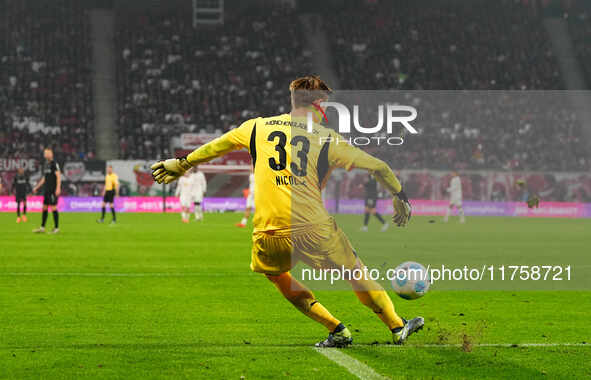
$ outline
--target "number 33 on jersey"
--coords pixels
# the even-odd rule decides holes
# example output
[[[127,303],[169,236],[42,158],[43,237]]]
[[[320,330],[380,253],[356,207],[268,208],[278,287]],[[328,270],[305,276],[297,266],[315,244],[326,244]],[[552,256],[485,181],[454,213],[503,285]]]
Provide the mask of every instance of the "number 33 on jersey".
[[[289,113],[271,117],[250,119],[231,131],[191,153],[186,159],[193,164],[204,162],[233,150],[244,148],[249,150],[252,160],[255,179],[255,200],[256,210],[253,222],[255,232],[292,228],[302,225],[321,223],[330,217],[322,202],[321,191],[333,168],[340,167],[349,170],[352,166],[372,170],[381,170],[385,163],[348,144],[346,139],[329,129],[317,124],[308,132],[305,118],[294,118]],[[395,185],[400,190],[397,179]]]

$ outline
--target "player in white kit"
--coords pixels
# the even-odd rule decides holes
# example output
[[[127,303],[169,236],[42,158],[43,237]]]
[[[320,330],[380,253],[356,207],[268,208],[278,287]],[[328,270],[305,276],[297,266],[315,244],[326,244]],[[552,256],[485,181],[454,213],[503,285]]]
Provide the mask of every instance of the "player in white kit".
[[[448,221],[451,211],[455,205],[456,209],[457,208],[460,219],[460,223],[465,223],[465,218],[463,209],[462,204],[462,187],[460,178],[458,173],[454,171],[452,174],[452,178],[450,182],[450,186],[446,189],[450,194],[450,203],[448,208],[444,217],[444,222]]]
[[[237,226],[242,228],[246,227],[247,222],[254,208],[254,196],[255,180],[254,173],[249,174],[249,182],[248,195],[246,199],[246,208],[244,216],[240,222]]]
[[[190,172],[188,172],[179,179],[175,193],[175,196],[180,198],[181,212],[182,222],[187,223],[189,222],[191,205],[193,202],[194,197],[193,193],[194,189],[193,184],[193,180]]]
[[[191,176],[193,184],[193,191],[192,189],[193,197],[194,209],[195,221],[203,220],[203,206],[202,208],[203,198],[207,188],[207,184],[205,176],[203,172],[199,171],[196,165],[193,172]]]

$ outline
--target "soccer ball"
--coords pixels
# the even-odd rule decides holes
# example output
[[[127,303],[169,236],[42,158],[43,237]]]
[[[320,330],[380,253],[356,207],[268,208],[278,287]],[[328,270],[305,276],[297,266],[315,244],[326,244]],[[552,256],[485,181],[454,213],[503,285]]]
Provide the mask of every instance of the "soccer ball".
[[[422,297],[428,290],[431,282],[430,275],[424,266],[415,262],[408,261],[401,264],[396,268],[392,282],[393,289],[400,297],[409,300],[416,299]]]

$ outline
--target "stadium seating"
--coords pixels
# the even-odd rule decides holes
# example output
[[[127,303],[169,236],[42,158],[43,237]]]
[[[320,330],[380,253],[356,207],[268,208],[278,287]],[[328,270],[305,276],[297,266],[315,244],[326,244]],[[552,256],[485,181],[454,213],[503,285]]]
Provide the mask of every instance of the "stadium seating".
[[[272,19],[288,19],[293,11],[282,8],[275,8],[270,11],[253,9],[247,13],[227,14],[225,26],[204,26],[194,29],[183,14],[154,15],[144,14],[126,17],[119,27],[117,41],[119,52],[119,105],[122,151],[123,158],[155,157],[158,148],[153,142],[163,128],[174,127],[177,132],[226,131],[241,121],[255,116],[287,111],[289,106],[289,82],[295,77],[311,71],[309,55],[304,47],[302,34],[296,22],[271,22]]]
[[[342,88],[352,89],[475,90],[534,90],[563,89],[558,67],[540,19],[530,8],[520,2],[503,0],[494,2],[479,0],[466,2],[429,0],[419,2],[397,1],[376,1],[369,5],[356,1],[353,6],[337,12],[332,12],[324,19],[335,56],[334,60]]]
[[[38,157],[43,146],[53,146],[58,160],[92,158],[94,154],[93,110],[91,86],[90,48],[87,15],[77,0],[5,0],[1,2],[3,16],[0,22],[0,33],[3,37],[0,44],[0,157]]]

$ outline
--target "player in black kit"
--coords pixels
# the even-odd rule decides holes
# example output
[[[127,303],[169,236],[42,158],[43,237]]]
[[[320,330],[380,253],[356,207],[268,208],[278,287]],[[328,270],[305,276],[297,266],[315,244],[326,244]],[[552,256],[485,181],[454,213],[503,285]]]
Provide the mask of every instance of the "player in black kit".
[[[370,215],[374,215],[379,220],[382,225],[381,231],[385,231],[388,229],[389,225],[376,210],[378,196],[377,181],[370,175],[367,181],[364,185],[365,191],[365,206],[364,223],[360,230],[365,231],[369,230],[367,226],[369,221]]]
[[[54,234],[59,232],[59,216],[57,208],[58,198],[61,192],[61,176],[59,166],[53,159],[53,151],[49,148],[44,149],[44,157],[46,161],[43,165],[42,171],[43,176],[32,192],[36,193],[39,188],[44,184],[44,193],[42,217],[42,226],[32,231],[35,233],[41,233],[45,232],[45,226],[48,215],[48,208],[51,208],[54,220],[54,229],[50,232]]]
[[[14,177],[12,187],[12,191],[15,195],[16,207],[17,218],[16,223],[20,223],[21,221],[26,222],[27,220],[26,213],[27,215],[27,195],[30,190],[30,186],[29,179],[25,172],[23,168],[19,168],[16,176]],[[22,211],[22,218],[21,215],[21,202],[23,206]]]

